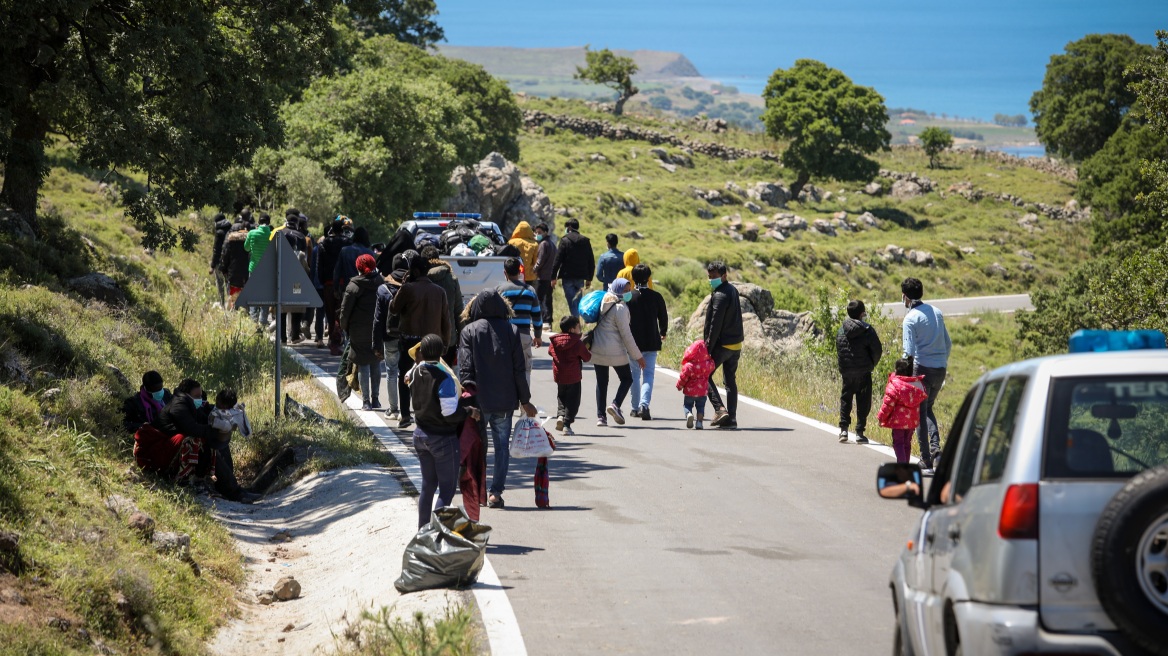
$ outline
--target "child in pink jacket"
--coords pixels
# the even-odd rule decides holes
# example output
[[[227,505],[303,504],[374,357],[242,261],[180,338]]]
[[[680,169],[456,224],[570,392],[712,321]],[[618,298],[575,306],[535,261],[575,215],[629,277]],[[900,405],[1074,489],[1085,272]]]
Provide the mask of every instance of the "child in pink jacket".
[[[684,352],[679,379],[676,388],[683,391],[687,428],[694,428],[703,429],[704,412],[709,379],[715,368],[715,364],[708,352],[705,342],[699,339],[690,345]],[[693,411],[696,403],[697,409],[696,419]]]
[[[894,373],[890,373],[882,404],[877,416],[881,427],[892,428],[893,446],[898,463],[908,462],[911,451],[911,440],[919,422],[919,407],[928,397],[921,382],[925,376],[913,376],[913,363],[911,359],[903,358],[896,361]]]

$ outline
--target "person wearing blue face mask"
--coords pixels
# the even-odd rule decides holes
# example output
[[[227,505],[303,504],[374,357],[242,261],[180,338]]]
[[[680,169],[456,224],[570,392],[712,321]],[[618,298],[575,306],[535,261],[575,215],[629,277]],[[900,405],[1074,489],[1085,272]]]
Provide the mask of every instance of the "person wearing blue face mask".
[[[721,260],[707,264],[707,273],[712,292],[706,307],[703,335],[709,353],[715,363],[715,371],[710,374],[707,396],[716,412],[711,426],[722,429],[736,429],[737,390],[736,375],[744,339],[743,319],[738,291],[733,285],[727,282],[727,267]],[[727,399],[724,406],[713,376],[718,367],[722,368]]]
[[[646,365],[645,359],[638,347],[631,329],[630,315],[627,303],[633,296],[629,281],[618,277],[611,284],[602,301],[600,312],[593,334],[591,349],[596,381],[597,426],[607,426],[609,416],[618,424],[625,424],[625,419],[621,407],[632,385],[631,361],[643,369]],[[610,367],[615,371],[619,382],[613,402],[606,406]]]
[[[123,402],[124,426],[129,433],[135,433],[142,425],[153,422],[172,398],[171,392],[165,389],[162,376],[156,371],[148,371],[143,375],[142,382],[139,392],[128,398]]]

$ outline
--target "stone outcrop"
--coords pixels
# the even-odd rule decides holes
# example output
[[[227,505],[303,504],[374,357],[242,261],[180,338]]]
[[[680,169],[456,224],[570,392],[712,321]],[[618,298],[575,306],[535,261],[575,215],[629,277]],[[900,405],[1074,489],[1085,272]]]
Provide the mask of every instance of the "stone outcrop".
[[[806,338],[816,333],[809,312],[796,313],[774,308],[774,300],[769,290],[751,283],[732,281],[740,296],[746,348],[771,354],[790,352],[801,349]],[[690,317],[685,329],[689,335],[698,336],[703,332],[705,314],[710,297],[706,296]]]
[[[1062,205],[1052,205],[1040,202],[1030,202],[1016,195],[1004,192],[990,192],[983,189],[974,187],[971,182],[966,181],[948,186],[947,192],[959,195],[971,202],[976,202],[987,199],[1010,204],[1031,213],[1044,215],[1052,219],[1069,223],[1077,223],[1086,221],[1091,218],[1091,208],[1081,208],[1079,203],[1073,199]]]
[[[542,188],[499,153],[493,152],[471,168],[459,166],[453,173],[450,181],[456,193],[443,203],[442,210],[450,212],[476,212],[482,214],[483,221],[493,221],[499,225],[505,236],[509,236],[519,222],[526,221],[533,226],[540,222],[547,222],[554,233],[556,214],[549,198]]]
[[[127,300],[124,292],[117,281],[104,273],[94,272],[85,275],[69,279],[66,284],[83,297],[113,305],[124,305]]]

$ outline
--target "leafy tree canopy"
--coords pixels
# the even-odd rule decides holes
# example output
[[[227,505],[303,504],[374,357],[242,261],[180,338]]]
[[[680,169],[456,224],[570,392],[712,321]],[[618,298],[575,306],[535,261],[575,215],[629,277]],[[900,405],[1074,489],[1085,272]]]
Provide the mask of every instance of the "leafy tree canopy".
[[[1168,136],[1157,132],[1150,127],[1129,119],[1105,144],[1103,148],[1079,165],[1079,181],[1075,192],[1081,202],[1092,207],[1093,213],[1092,227],[1094,244],[1101,251],[1127,247],[1126,242],[1134,242],[1146,246],[1154,246],[1163,243],[1168,231],[1164,219],[1136,199],[1156,193],[1158,187],[1143,173],[1149,161],[1162,161],[1168,157]]]
[[[1141,100],[1132,112],[1147,122],[1149,127],[1163,136],[1168,137],[1168,31],[1157,31],[1158,45],[1152,54],[1133,65],[1132,70],[1133,77],[1139,81],[1132,85]],[[1153,154],[1142,162],[1141,171],[1148,189],[1140,191],[1136,200],[1145,210],[1157,216],[1161,224],[1168,222],[1168,159],[1161,153],[1158,157]]]
[[[1068,44],[1064,54],[1053,55],[1047,67],[1042,88],[1031,96],[1030,105],[1038,138],[1048,150],[1062,157],[1081,161],[1101,150],[1109,137],[1119,129],[1123,118],[1136,100],[1136,94],[1125,75],[1128,68],[1151,53],[1152,47],[1137,43],[1127,35],[1093,34]]]
[[[949,132],[943,129],[936,127],[927,127],[919,136],[923,149],[930,159],[930,168],[935,168],[937,164],[937,158],[942,151],[953,145],[953,135]]]
[[[585,50],[586,67],[576,67],[575,78],[610,87],[617,91],[618,95],[613,112],[618,116],[622,114],[625,102],[640,91],[632,82],[632,76],[639,70],[632,58],[617,56],[607,48],[594,52],[586,45]]]
[[[870,180],[878,173],[879,164],[865,155],[887,149],[891,136],[885,128],[888,116],[882,96],[872,88],[856,85],[843,73],[815,60],[801,59],[790,69],[778,69],[772,75],[764,91],[766,106],[762,119],[768,133],[774,138],[789,141],[789,147],[783,155],[783,165],[796,171],[797,179],[790,190],[795,197],[811,177],[831,177],[843,180]]]
[[[435,0],[345,0],[345,4],[355,16],[357,27],[367,35],[375,34],[389,36],[401,42],[417,46],[427,47],[445,40],[444,31],[433,18],[439,13]]]

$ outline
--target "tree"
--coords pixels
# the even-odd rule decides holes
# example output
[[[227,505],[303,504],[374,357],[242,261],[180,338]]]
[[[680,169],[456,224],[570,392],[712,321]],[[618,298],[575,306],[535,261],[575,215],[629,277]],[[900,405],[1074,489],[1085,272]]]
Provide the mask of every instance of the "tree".
[[[865,156],[880,150],[887,150],[891,136],[885,128],[889,117],[882,96],[872,88],[855,85],[845,74],[818,61],[801,59],[789,70],[778,69],[772,75],[764,91],[766,106],[762,119],[770,136],[790,142],[782,158],[784,165],[796,172],[797,178],[790,190],[795,198],[812,176],[826,176],[844,180],[870,180],[878,173],[879,164]]]
[[[82,161],[97,168],[135,167],[147,173],[150,192],[127,194],[129,215],[144,231],[148,246],[193,245],[193,234],[167,228],[157,217],[156,210],[174,213],[180,204],[195,205],[219,199],[215,182],[223,168],[278,136],[277,109],[280,101],[321,69],[319,56],[331,46],[333,1],[306,3],[299,0],[242,0],[226,5],[175,0],[143,2],[94,2],[87,0],[28,2],[0,0],[0,11],[6,18],[0,45],[0,154],[4,163],[3,199],[36,226],[37,197],[47,168],[44,148],[51,134],[62,134],[78,145]]]
[[[296,207],[312,220],[326,220],[336,215],[343,199],[339,185],[328,177],[319,163],[306,157],[290,156],[282,163],[276,177],[277,185],[283,189],[285,203]]]
[[[436,206],[450,191],[449,177],[455,166],[472,163],[483,141],[462,97],[449,85],[433,77],[418,77],[390,67],[363,68],[341,76],[317,79],[306,91],[301,101],[286,106],[282,113],[285,124],[287,153],[315,159],[340,187],[347,213],[359,220],[391,226],[416,209]]]
[[[1101,149],[1080,165],[1076,194],[1081,203],[1092,207],[1093,213],[1092,227],[1094,244],[1098,250],[1127,249],[1131,241],[1146,246],[1153,246],[1163,242],[1168,233],[1163,218],[1136,199],[1156,192],[1156,186],[1142,173],[1148,162],[1168,158],[1168,136],[1162,135],[1133,118],[1129,118]]]
[[[924,150],[930,159],[929,168],[936,168],[937,164],[937,158],[940,153],[953,145],[953,135],[949,132],[941,128],[935,127],[928,127],[921,132],[919,136]]]
[[[1101,149],[1109,137],[1119,129],[1123,118],[1137,97],[1124,73],[1132,65],[1152,52],[1152,47],[1136,43],[1129,35],[1093,34],[1068,44],[1065,53],[1053,55],[1047,67],[1042,88],[1033,94],[1030,101],[1037,136],[1047,149],[1061,157],[1082,161]]]
[[[1164,137],[1168,137],[1168,31],[1157,31],[1158,45],[1152,54],[1133,65],[1131,72],[1136,81],[1132,86],[1140,101],[1133,109],[1133,114],[1148,123],[1148,127]],[[1147,188],[1138,193],[1136,199],[1138,204],[1147,211],[1157,216],[1161,224],[1168,221],[1168,162],[1161,156],[1144,159],[1141,163],[1141,173]]]
[[[434,21],[434,17],[439,13],[434,0],[346,0],[345,3],[357,18],[356,23],[358,28],[368,35],[379,35],[390,36],[400,42],[422,47],[427,47],[445,40],[444,30]]]
[[[625,102],[640,91],[632,82],[632,76],[639,70],[632,58],[617,56],[607,48],[597,51],[592,51],[585,45],[585,56],[586,66],[582,68],[577,66],[574,78],[610,87],[618,93],[613,113],[619,117],[622,113]]]

